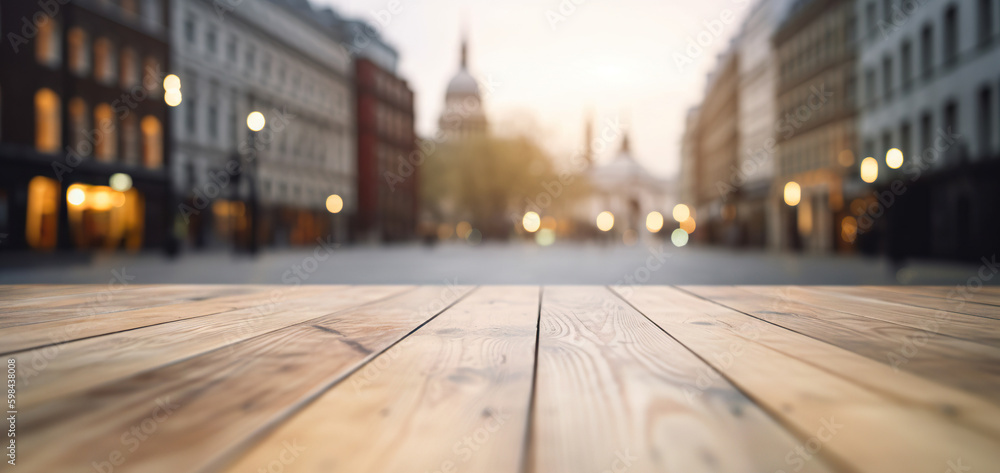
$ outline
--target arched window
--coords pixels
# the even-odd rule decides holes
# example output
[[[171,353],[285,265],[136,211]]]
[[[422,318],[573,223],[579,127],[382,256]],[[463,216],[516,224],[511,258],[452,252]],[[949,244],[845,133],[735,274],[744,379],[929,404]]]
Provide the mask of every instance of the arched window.
[[[93,143],[89,142],[88,134],[90,127],[88,108],[83,99],[77,97],[69,101],[68,108],[71,143],[68,144],[81,156],[89,156],[93,150]]]
[[[134,49],[130,47],[124,47],[121,52],[119,64],[119,75],[122,89],[130,89],[139,84],[139,78],[138,63]]]
[[[57,231],[60,188],[58,182],[50,178],[40,176],[36,176],[29,181],[27,211],[25,226],[25,238],[30,246],[37,249],[50,249],[56,246],[58,235]]]
[[[116,54],[115,56],[114,46],[110,40],[104,37],[97,39],[94,43],[94,76],[97,81],[109,84],[114,83],[116,71],[115,62]]]
[[[61,122],[60,97],[50,89],[42,88],[35,95],[35,123],[36,149],[41,152],[51,153],[58,151],[61,146]]]
[[[163,158],[163,135],[161,123],[155,116],[145,116],[142,120],[141,124],[142,134],[142,145],[143,163],[145,167],[153,169],[161,167]]]
[[[128,164],[137,164],[139,160],[139,133],[136,114],[130,112],[122,121],[122,140],[123,150],[122,154],[124,162]]]
[[[114,118],[112,107],[105,102],[96,106],[94,110],[94,122],[97,139],[95,145],[95,155],[98,160],[104,162],[112,161],[117,156],[117,140],[118,142],[117,127]]]
[[[60,50],[61,42],[59,24],[52,18],[45,14],[45,20],[37,25],[38,31],[35,42],[36,50],[35,50],[37,62],[44,65],[55,66],[59,64],[60,58]]]
[[[78,27],[73,27],[68,34],[68,45],[69,49],[68,56],[68,63],[70,71],[78,75],[85,75],[89,72],[90,66],[89,41],[87,33],[82,29]]]

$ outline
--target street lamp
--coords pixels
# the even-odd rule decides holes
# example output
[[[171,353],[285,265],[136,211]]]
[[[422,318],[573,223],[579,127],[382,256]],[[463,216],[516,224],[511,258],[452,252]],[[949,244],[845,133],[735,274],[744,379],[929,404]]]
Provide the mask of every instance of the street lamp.
[[[164,98],[166,104],[171,107],[176,107],[182,102],[181,83],[180,78],[174,74],[170,74],[165,77],[163,81],[163,85],[165,93]]]

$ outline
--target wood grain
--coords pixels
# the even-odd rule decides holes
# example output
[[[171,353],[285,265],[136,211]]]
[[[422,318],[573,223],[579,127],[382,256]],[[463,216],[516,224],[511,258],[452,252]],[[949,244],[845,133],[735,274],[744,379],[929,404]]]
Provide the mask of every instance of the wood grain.
[[[638,287],[625,296],[627,300],[718,370],[756,401],[798,433],[808,454],[828,455],[832,461],[849,471],[881,473],[939,473],[960,458],[964,464],[987,468],[1000,463],[998,409],[954,390],[938,388],[924,393],[907,391],[906,389],[932,386],[912,376],[897,377],[898,381],[909,386],[891,386],[897,379],[879,381],[876,377],[889,375],[885,368],[836,351],[797,333],[760,322],[710,302],[667,288]],[[839,375],[826,369],[826,364],[843,361],[859,371]],[[958,406],[967,410],[955,416],[955,407],[944,410],[938,406]],[[796,452],[789,458],[806,460]],[[830,354],[834,359],[814,357]],[[793,471],[791,464],[783,470]]]
[[[285,466],[283,472],[420,472],[443,471],[514,473],[520,469],[531,393],[539,299],[539,287],[482,287],[337,385],[258,442],[224,471],[255,471],[275,460],[286,442],[294,442],[304,448],[301,455]]]
[[[685,290],[728,307],[876,360],[901,370],[905,370],[954,387],[973,392],[1000,404],[1000,347],[984,345],[933,333],[925,330],[845,313],[800,302],[786,292],[767,295],[767,287],[747,289],[729,287],[685,286]]]
[[[950,299],[937,297],[914,291],[906,293],[882,287],[862,286],[858,287],[852,286],[825,286],[820,289],[833,293],[847,294],[875,299],[907,305],[945,311],[953,313],[983,317],[995,320],[1000,320],[1000,306],[977,303],[965,300],[956,293],[954,298]]]
[[[20,441],[27,471],[50,472],[94,471],[94,462],[105,467],[105,462],[120,461],[115,471],[144,472],[196,471],[211,463],[212,459],[243,440],[259,428],[296,410],[298,405],[320,394],[365,360],[376,356],[430,317],[470,288],[450,288],[447,294],[440,288],[427,287],[401,293],[393,298],[320,317],[233,344],[231,350],[216,350],[130,377],[31,409],[24,415],[23,424],[33,426]],[[148,424],[145,440],[134,440],[132,427]]]
[[[784,459],[797,444],[792,436],[727,381],[663,331],[603,287],[546,287],[543,295],[533,427],[529,472],[627,471],[632,472],[721,472],[778,471],[788,467]],[[831,471],[822,459],[804,464],[799,471]]]

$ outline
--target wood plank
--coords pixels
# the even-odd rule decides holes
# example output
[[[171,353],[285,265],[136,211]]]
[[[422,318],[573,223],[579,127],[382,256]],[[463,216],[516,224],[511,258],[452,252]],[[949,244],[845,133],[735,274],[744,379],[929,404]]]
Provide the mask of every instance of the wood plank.
[[[917,298],[933,298],[953,302],[1000,307],[1000,288],[985,286],[974,288],[964,284],[953,286],[880,286],[881,290],[893,292]]]
[[[907,305],[951,312],[955,313],[1000,320],[1000,306],[981,304],[962,300],[961,298],[945,299],[915,292],[905,293],[881,287],[869,286],[824,286],[824,290],[863,297],[867,297]]]
[[[535,400],[529,472],[623,471],[635,472],[721,472],[780,471],[789,467],[785,459],[797,445],[796,439],[751,401],[679,343],[603,287],[546,287],[543,296]],[[803,464],[799,471],[831,471],[825,460],[817,459]]]
[[[682,289],[731,308],[887,364],[957,388],[967,390],[1000,403],[1000,347],[988,346],[939,335],[920,329],[890,323],[803,304],[790,297],[777,297],[739,288],[727,287],[686,286]]]
[[[113,313],[104,313],[84,308],[70,316],[38,323],[17,325],[4,328],[0,335],[0,351],[4,354],[66,343],[73,341],[147,326],[244,309],[252,310],[256,313],[269,313],[275,304],[282,300],[321,294],[325,290],[314,286],[297,287],[289,286],[263,291],[257,294],[232,296]]]
[[[470,289],[463,287],[454,288],[424,287],[365,306],[342,311],[235,343],[230,350],[216,350],[26,411],[21,423],[32,426],[21,440],[21,452],[29,471],[92,472],[116,461],[115,471],[156,472],[199,471],[218,455],[275,418],[280,418],[329,388],[364,361],[373,358]],[[148,424],[144,440],[135,440],[132,428]],[[354,293],[364,288],[351,288]]]
[[[907,375],[880,381],[876,377],[890,375],[886,368],[836,351],[802,335],[775,327],[768,329],[760,322],[710,302],[663,287],[636,287],[624,295],[626,299],[687,347],[693,350],[774,415],[796,431],[808,449],[821,455],[830,455],[848,471],[890,473],[939,473],[961,458],[963,465],[1000,465],[998,408],[946,387],[932,388],[930,393],[912,392],[891,385],[895,381],[913,386],[931,386],[927,381]],[[845,361],[851,364],[837,369],[863,368],[859,371],[834,374],[829,367]],[[956,414],[954,406],[972,410]],[[831,354],[832,360],[816,357]]]
[[[740,286],[744,290],[769,296],[791,298],[799,302],[815,307],[832,309],[837,311],[928,331],[940,335],[958,338],[990,346],[1000,346],[1000,321],[985,318],[958,316],[950,312],[921,308],[831,291],[827,289],[805,286],[788,286],[784,287],[764,286]]]
[[[305,449],[293,462],[283,466],[283,472],[420,472],[443,471],[517,473],[521,465],[531,392],[539,302],[539,287],[492,287],[481,288],[357,371],[254,444],[247,452],[235,451],[236,461],[223,470],[233,472],[256,471],[274,461],[289,440]]]
[[[262,306],[264,310],[242,309],[139,328],[15,354],[23,369],[19,372],[21,383],[20,404],[26,408],[93,388],[99,385],[130,376],[299,323],[381,299],[411,289],[407,287],[375,286],[363,287],[340,286],[328,287],[311,286],[307,288],[287,288],[298,293],[281,301]]]
[[[106,291],[94,294],[47,300],[43,304],[34,299],[27,302],[18,302],[5,309],[0,317],[0,328],[59,320],[75,317],[118,312],[147,308],[164,306],[172,304],[228,296],[246,296],[268,290],[260,286],[211,285],[195,286],[181,286],[165,285],[152,287],[138,288],[128,292],[118,291]]]

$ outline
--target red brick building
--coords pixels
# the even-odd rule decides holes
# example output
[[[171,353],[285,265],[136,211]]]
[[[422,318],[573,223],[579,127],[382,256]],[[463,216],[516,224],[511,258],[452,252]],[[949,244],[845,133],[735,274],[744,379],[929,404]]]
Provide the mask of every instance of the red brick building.
[[[358,207],[355,224],[355,237],[362,241],[398,241],[414,238],[419,206],[418,183],[419,165],[422,161],[417,153],[416,135],[414,129],[414,95],[407,82],[365,57],[357,57],[355,62],[357,111]]]

